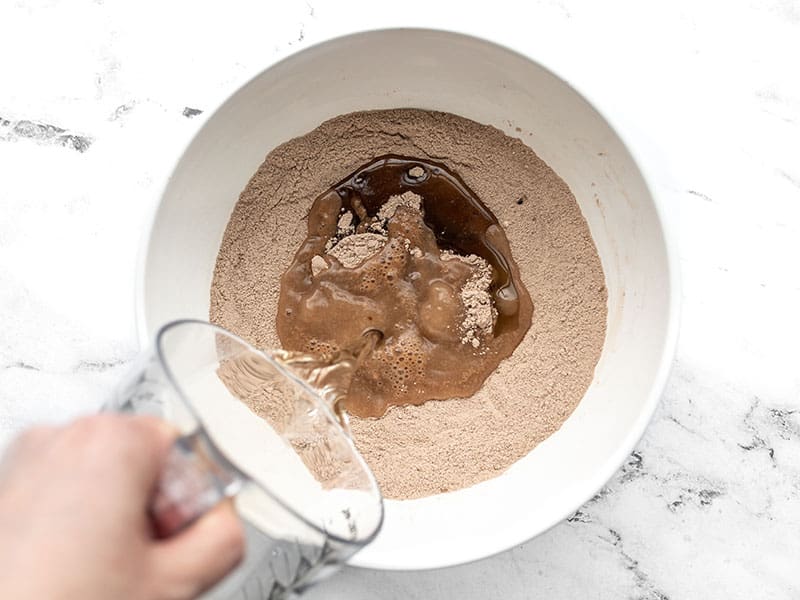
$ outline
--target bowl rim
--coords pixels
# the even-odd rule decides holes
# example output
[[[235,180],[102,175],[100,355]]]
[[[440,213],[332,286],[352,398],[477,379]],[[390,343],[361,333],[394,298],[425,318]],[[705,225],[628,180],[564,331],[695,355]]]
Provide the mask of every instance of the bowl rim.
[[[580,98],[599,115],[619,141],[641,176],[643,184],[651,199],[662,235],[666,262],[667,306],[666,330],[660,350],[660,362],[642,404],[642,411],[602,467],[581,487],[586,493],[576,494],[576,501],[565,507],[548,526],[535,533],[516,531],[485,540],[471,558],[450,560],[445,556],[426,554],[425,565],[396,565],[359,560],[362,553],[356,554],[348,564],[356,567],[398,571],[438,569],[476,562],[508,550],[543,534],[565,520],[605,486],[624,463],[644,434],[658,406],[674,363],[678,343],[681,315],[681,286],[675,227],[666,216],[666,204],[654,188],[652,171],[634,147],[617,118],[611,117],[590,94],[545,63],[511,44],[493,38],[485,32],[467,29],[400,26],[357,29],[334,35],[325,35],[305,45],[289,46],[276,53],[264,65],[229,92],[225,92],[202,114],[195,131],[186,139],[168,172],[145,221],[137,254],[134,294],[136,336],[142,348],[154,339],[148,332],[145,311],[146,268],[153,229],[165,194],[180,163],[207,123],[229,101],[274,66],[298,54],[336,41],[385,33],[409,32],[437,34],[463,38],[493,46],[532,63],[560,82]]]

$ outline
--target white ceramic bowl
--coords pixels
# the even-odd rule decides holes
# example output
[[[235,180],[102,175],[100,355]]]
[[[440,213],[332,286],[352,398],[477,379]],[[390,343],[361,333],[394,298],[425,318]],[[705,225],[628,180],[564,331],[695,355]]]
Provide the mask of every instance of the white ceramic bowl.
[[[678,297],[676,271],[657,202],[636,160],[607,120],[567,83],[526,56],[480,39],[444,31],[402,29],[365,32],[327,41],[272,64],[210,114],[177,163],[165,188],[143,251],[138,283],[138,326],[143,343],[165,321],[176,318],[207,318],[213,267],[226,224],[241,190],[269,151],[281,143],[312,130],[325,120],[347,112],[368,109],[415,107],[451,112],[498,128],[530,145],[570,186],[589,225],[604,268],[609,297],[607,337],[593,382],[580,404],[561,429],[499,477],[467,489],[412,501],[387,501],[385,527],[375,542],[352,560],[355,565],[386,569],[424,569],[464,563],[505,550],[549,529],[591,497],[617,470],[642,434],[656,406],[670,367],[676,341]]]

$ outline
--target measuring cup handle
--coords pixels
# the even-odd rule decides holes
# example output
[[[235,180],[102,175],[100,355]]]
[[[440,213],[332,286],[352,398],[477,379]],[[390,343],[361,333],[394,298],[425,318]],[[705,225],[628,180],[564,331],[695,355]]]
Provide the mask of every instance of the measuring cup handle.
[[[159,478],[150,506],[150,512],[155,531],[158,536],[164,538],[172,536],[196,520],[224,499],[235,495],[241,487],[241,478],[220,454],[215,449],[202,430],[177,439],[170,450]]]

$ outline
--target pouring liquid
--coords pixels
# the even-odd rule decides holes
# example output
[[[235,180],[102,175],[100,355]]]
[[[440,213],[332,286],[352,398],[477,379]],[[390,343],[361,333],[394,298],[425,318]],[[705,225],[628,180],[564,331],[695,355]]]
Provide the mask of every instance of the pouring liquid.
[[[344,401],[350,388],[355,374],[359,368],[381,342],[384,334],[376,329],[369,329],[357,340],[343,349],[327,354],[312,354],[282,350],[273,351],[273,355],[277,361],[312,386],[325,404],[336,416],[343,428],[349,433],[349,419],[344,406]]]

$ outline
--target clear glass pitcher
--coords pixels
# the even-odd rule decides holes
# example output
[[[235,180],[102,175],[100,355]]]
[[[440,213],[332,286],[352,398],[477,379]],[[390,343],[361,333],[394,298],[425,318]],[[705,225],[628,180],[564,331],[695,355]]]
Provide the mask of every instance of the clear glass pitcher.
[[[340,422],[316,390],[284,365],[277,356],[258,350],[240,338],[207,322],[188,320],[166,324],[107,406],[109,410],[158,416],[176,427],[180,435],[171,450],[150,510],[160,535],[173,535],[225,498],[231,498],[245,523],[248,542],[246,559],[236,572],[212,592],[212,597],[285,598],[301,591],[332,571],[375,537],[383,520],[383,504],[375,479]]]

